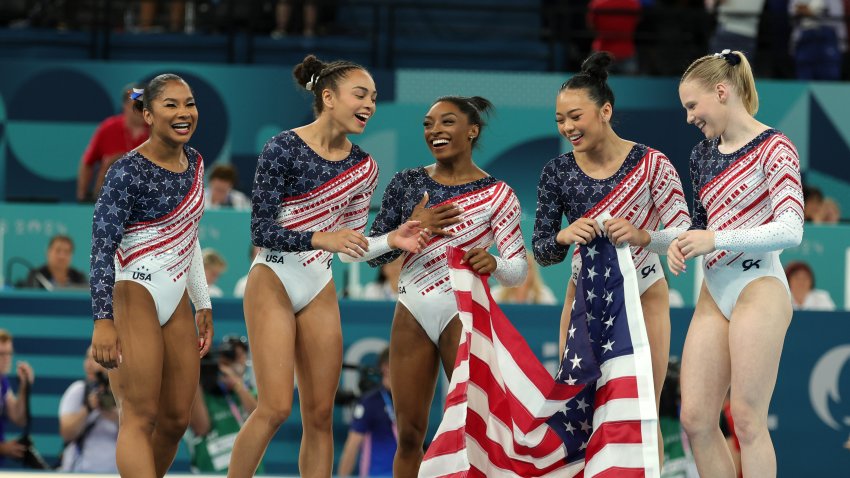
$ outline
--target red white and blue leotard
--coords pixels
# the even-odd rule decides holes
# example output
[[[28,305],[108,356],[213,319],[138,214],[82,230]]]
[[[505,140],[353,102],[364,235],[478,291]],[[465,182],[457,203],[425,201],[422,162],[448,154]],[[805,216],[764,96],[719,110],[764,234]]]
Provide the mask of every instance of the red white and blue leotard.
[[[313,233],[318,231],[327,232],[347,228],[359,231],[365,230],[371,197],[377,184],[378,167],[372,157],[355,145],[346,159],[331,162],[318,155],[294,131],[286,130],[269,140],[259,158],[253,188],[251,230],[253,243],[263,248],[251,265],[263,264],[275,271],[283,284],[296,312],[308,304],[332,278],[331,269],[332,253],[314,249],[311,243]]]
[[[136,151],[130,152],[110,167],[95,208],[92,228],[91,289],[94,319],[113,318],[112,300],[114,283],[123,280],[135,281],[148,289],[155,303],[160,324],[164,325],[175,311],[186,289],[197,309],[211,308],[197,234],[199,222],[204,210],[203,159],[193,148],[184,147],[189,166],[185,171],[177,173],[165,169],[155,164]]]
[[[774,129],[767,129],[734,153],[724,154],[718,150],[718,139],[701,141],[692,151],[690,169],[695,194],[693,224],[690,229],[706,229],[715,231],[715,251],[704,256],[703,261],[706,283],[710,293],[726,317],[730,318],[733,307],[744,287],[754,279],[765,276],[774,276],[787,287],[787,282],[778,257],[782,249],[798,246],[802,239],[804,218],[802,189],[798,155],[795,147],[787,137]]]
[[[661,152],[640,144],[635,144],[618,170],[609,178],[597,179],[587,176],[577,164],[573,153],[567,153],[552,160],[544,167],[538,188],[538,201],[533,240],[535,258],[541,265],[548,266],[563,261],[570,247],[556,243],[555,238],[561,229],[563,215],[572,223],[582,217],[597,219],[607,216],[624,218],[636,227],[650,232],[651,242],[647,248],[631,247],[632,257],[639,275],[638,279],[641,293],[664,275],[657,255],[665,254],[672,240],[690,226],[690,219],[679,176],[667,157]],[[572,260],[573,281],[580,269],[581,258],[577,247]]]

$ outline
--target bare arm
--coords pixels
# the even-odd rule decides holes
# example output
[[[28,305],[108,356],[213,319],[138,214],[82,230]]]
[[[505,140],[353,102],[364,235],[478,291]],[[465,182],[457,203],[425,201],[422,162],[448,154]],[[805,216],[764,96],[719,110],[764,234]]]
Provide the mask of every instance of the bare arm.
[[[339,477],[346,477],[350,476],[354,469],[362,444],[364,439],[364,435],[352,430],[349,433],[344,446],[337,472]]]

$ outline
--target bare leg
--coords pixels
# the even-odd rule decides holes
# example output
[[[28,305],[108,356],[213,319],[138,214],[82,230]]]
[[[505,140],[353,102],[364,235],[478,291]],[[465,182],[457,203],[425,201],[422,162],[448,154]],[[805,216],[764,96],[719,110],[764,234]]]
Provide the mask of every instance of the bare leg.
[[[152,440],[157,476],[162,478],[170,467],[177,452],[180,441],[186,431],[199,378],[200,357],[199,357],[197,333],[193,315],[189,305],[188,296],[184,293],[182,300],[174,314],[162,329],[164,352],[161,388],[157,418]]]
[[[115,324],[121,345],[122,361],[117,368],[109,372],[111,387],[119,409],[120,416],[116,455],[118,469],[122,477],[137,477],[152,478],[156,476],[154,453],[152,438],[158,413],[164,353],[161,329],[152,297],[142,285],[128,281],[118,281],[114,288],[114,312]]]
[[[245,422],[235,441],[228,473],[229,477],[250,477],[254,475],[270,441],[280,426],[290,416],[293,398],[296,325],[292,305],[281,282],[273,271],[265,265],[257,265],[250,271],[243,302],[248,335],[252,350],[253,365],[257,381],[258,407]]]
[[[393,465],[393,475],[397,477],[412,477],[417,475],[423,456],[423,444],[428,425],[429,410],[433,399],[437,379],[439,354],[436,347],[413,316],[402,304],[397,303],[391,332],[390,349],[390,375],[394,406],[398,431],[398,446]]]
[[[296,318],[296,372],[301,408],[303,431],[299,459],[300,475],[304,477],[327,477],[332,475],[334,450],[333,435],[333,413],[334,399],[340,378],[343,350],[339,308],[334,284],[332,280],[309,305],[299,312]]]
[[[659,280],[649,287],[641,296],[642,309],[650,347],[656,403],[656,411],[659,411],[661,393],[666,376],[669,360],[670,338],[670,324],[669,291],[666,280]],[[663,466],[664,448],[664,443],[659,424],[658,429],[658,440],[659,462]]]
[[[732,459],[719,425],[720,412],[730,384],[729,323],[718,308],[715,302],[703,283],[688,332],[683,352],[680,383],[682,392],[681,422],[687,434],[700,475],[705,477],[734,478],[735,474]]]
[[[729,348],[731,352],[731,408],[737,436],[741,446],[741,459],[744,477],[775,477],[777,473],[776,457],[767,424],[768,407],[774,390],[785,335],[791,320],[792,312],[789,296],[783,285],[776,278],[767,277],[753,281],[742,292],[733,311],[729,334]]]

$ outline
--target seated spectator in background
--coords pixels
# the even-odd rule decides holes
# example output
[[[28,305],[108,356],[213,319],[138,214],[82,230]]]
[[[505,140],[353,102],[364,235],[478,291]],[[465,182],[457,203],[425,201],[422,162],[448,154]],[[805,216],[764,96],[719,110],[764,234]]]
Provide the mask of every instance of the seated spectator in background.
[[[88,287],[88,280],[85,274],[71,267],[71,263],[75,245],[70,237],[63,235],[55,235],[50,240],[47,251],[47,263],[41,267],[30,272],[23,285],[28,288],[40,288],[50,290],[57,288],[80,287]]]
[[[837,224],[841,219],[841,213],[840,208],[836,201],[831,198],[825,197],[819,188],[812,186],[804,185],[803,189],[804,197],[804,216],[806,221],[818,224]]]
[[[748,58],[751,64],[755,64],[759,23],[765,0],[704,0],[708,11],[717,13],[717,24],[715,32],[710,41],[710,53],[718,53],[725,49],[743,52]]]
[[[799,261],[795,261],[790,263],[786,266],[785,271],[792,297],[792,305],[795,310],[810,310],[833,311],[836,307],[828,292],[824,290],[814,289],[815,284],[815,280],[813,272],[809,265],[804,262]]]
[[[257,406],[256,392],[245,385],[245,368],[237,361],[237,348],[232,341],[224,341],[201,360],[200,382],[193,406],[188,429],[184,437],[189,448],[191,459],[191,468],[194,473],[210,473],[227,471],[235,439],[244,422]],[[256,473],[263,474],[262,463]],[[242,345],[247,347],[247,339]]]
[[[152,32],[162,30],[162,28],[154,25],[157,15],[157,8],[159,3],[168,5],[169,13],[169,31],[174,32],[183,31],[184,25],[185,1],[171,0],[164,1],[150,0],[141,0],[139,11],[139,22],[138,29],[142,32]]]
[[[547,305],[556,304],[557,301],[552,291],[544,282],[539,272],[537,264],[532,255],[528,252],[528,273],[524,282],[520,286],[509,288],[498,285],[492,289],[491,293],[494,299],[498,303],[531,304],[543,304]]]
[[[664,443],[663,450],[664,454],[661,478],[699,478],[692,452],[681,424],[679,412],[681,403],[680,372],[681,368],[679,359],[671,355],[667,372],[660,396],[659,417],[660,428]]]
[[[143,120],[142,113],[133,109],[133,101],[130,97],[133,88],[145,88],[140,84],[132,84],[124,87],[122,91],[122,113],[106,118],[96,129],[83,155],[78,169],[77,190],[77,201],[91,202],[97,199],[105,177],[106,172],[110,165],[126,153],[136,148],[148,139],[149,131],[147,124]],[[95,182],[90,190],[93,177]],[[95,170],[98,174],[94,178]]]
[[[395,300],[398,296],[398,282],[404,258],[404,255],[395,260],[380,267],[376,280],[365,285],[361,294],[360,299],[367,300]]]
[[[12,390],[8,377],[13,363],[14,352],[12,335],[4,329],[0,329],[0,468],[2,468],[6,457],[14,459],[22,459],[26,451],[26,447],[14,440],[7,441],[4,433],[5,425],[7,419],[18,427],[25,426],[27,417],[26,401],[18,398]],[[27,362],[19,361],[16,368],[19,385],[23,383],[34,384],[34,372]]]
[[[615,74],[636,74],[638,67],[634,34],[640,19],[640,12],[641,6],[639,0],[592,0],[588,6],[587,25],[596,33],[591,47],[594,52],[607,51],[613,56],[614,60],[608,70]]]
[[[247,273],[239,279],[235,285],[233,293],[234,297],[244,297],[245,289],[247,282],[248,277],[248,273]],[[261,249],[261,248],[252,244],[249,250],[249,264],[253,263],[254,259]]]
[[[231,208],[241,210],[250,210],[251,206],[251,200],[243,193],[235,189],[238,183],[238,177],[236,169],[232,165],[226,164],[221,164],[214,166],[210,174],[208,184],[205,190],[205,209]]]
[[[215,250],[211,248],[206,248],[202,251],[205,274],[208,286],[210,297],[223,297],[223,291],[216,283],[220,276],[227,268],[227,264],[224,258]]]
[[[388,477],[393,475],[393,462],[397,447],[397,432],[392,401],[389,373],[389,347],[379,355],[378,364],[381,375],[381,383],[373,390],[365,391],[355,407],[353,418],[338,466],[338,477],[350,477],[360,454],[360,477]]]
[[[292,18],[293,7],[301,7],[303,15],[302,32],[304,37],[312,37],[316,35],[316,31],[318,16],[318,8],[314,0],[303,0],[299,1],[291,0],[278,0],[275,7],[275,27],[271,34],[272,38],[278,39],[287,35],[287,31],[291,31],[294,29],[289,25]]]
[[[797,78],[804,80],[837,80],[841,79],[842,52],[846,38],[845,26],[843,21],[844,7],[842,0],[790,0],[789,9],[794,21],[792,37]]]
[[[83,364],[85,379],[73,382],[65,391],[59,404],[59,428],[61,437],[66,444],[62,457],[60,470],[67,472],[117,473],[116,454],[116,447],[118,432],[118,413],[115,400],[111,391],[106,370],[93,359],[91,347],[88,347]]]

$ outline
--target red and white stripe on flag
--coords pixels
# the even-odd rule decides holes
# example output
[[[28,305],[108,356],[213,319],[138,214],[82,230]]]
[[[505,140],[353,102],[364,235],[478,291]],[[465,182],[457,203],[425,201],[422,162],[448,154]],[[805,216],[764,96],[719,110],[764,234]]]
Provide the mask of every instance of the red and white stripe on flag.
[[[615,476],[624,468],[628,477],[659,477],[657,457],[645,463],[648,456],[657,456],[655,409],[646,411],[645,400],[623,400],[610,394],[614,384],[620,385],[622,379],[611,379],[622,372],[622,366],[603,369],[601,379],[589,385],[596,388],[596,396],[602,405],[593,420],[593,427],[600,432],[582,447],[582,459],[567,455],[567,451],[580,449],[575,442],[570,446],[546,422],[557,413],[569,407],[575,408],[574,397],[586,387],[581,383],[570,385],[551,376],[493,300],[485,276],[478,275],[466,264],[461,264],[462,250],[449,247],[447,257],[463,330],[442,421],[420,467],[419,477],[482,477],[495,478]],[[640,431],[639,435],[617,433],[636,425]],[[632,278],[634,298],[640,310],[636,279]],[[627,437],[627,443],[617,442],[622,435]],[[645,386],[634,388],[646,395]],[[654,405],[654,396],[651,386],[648,391]],[[627,264],[635,271],[630,255]],[[642,314],[628,321],[638,320],[642,323]],[[644,328],[642,341],[647,342]],[[647,365],[651,377],[651,361]],[[619,405],[626,401],[625,410]],[[591,460],[585,464],[584,455]]]

